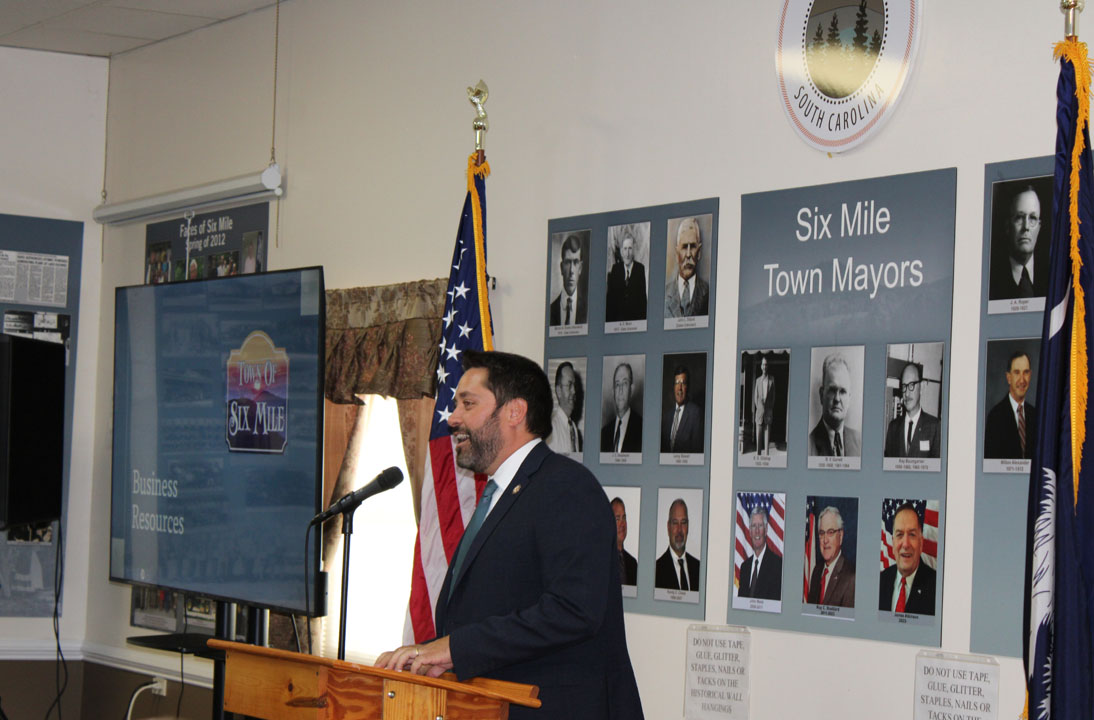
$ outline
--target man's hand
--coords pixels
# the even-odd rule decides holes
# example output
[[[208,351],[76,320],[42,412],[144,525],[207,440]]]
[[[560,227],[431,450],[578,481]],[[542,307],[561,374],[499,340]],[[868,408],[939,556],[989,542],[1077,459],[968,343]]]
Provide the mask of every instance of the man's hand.
[[[408,669],[411,673],[437,677],[453,668],[448,635],[426,644],[406,646],[380,654],[375,663],[376,667],[400,671]]]

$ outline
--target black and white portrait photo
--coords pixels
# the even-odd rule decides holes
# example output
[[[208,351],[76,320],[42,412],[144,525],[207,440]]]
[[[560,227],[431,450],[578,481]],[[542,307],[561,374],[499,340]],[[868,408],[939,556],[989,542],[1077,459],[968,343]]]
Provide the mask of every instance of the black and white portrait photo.
[[[604,356],[603,362],[601,416],[602,420],[600,444],[601,463],[641,464],[643,439],[643,422],[642,411],[645,386],[645,355],[640,355]]]
[[[808,449],[808,468],[813,469],[846,469],[857,470],[861,468],[864,346],[812,347],[811,356]]]
[[[785,468],[787,464],[787,406],[789,395],[790,349],[775,349],[747,350],[741,353],[741,367],[739,380],[738,421],[738,464],[742,467],[762,467]]]
[[[1048,279],[1048,251],[1052,235],[1051,221],[1052,209],[1052,175],[996,182],[992,184],[990,243],[989,294],[989,313],[1043,311]]]
[[[664,303],[665,329],[681,329],[708,326],[710,307],[712,301],[709,282],[711,265],[713,215],[708,214],[696,216],[669,219],[667,227],[666,250],[666,269]]]
[[[612,226],[608,228],[605,329],[608,333],[646,330],[647,310],[650,222]]]
[[[589,300],[588,295],[588,266],[590,230],[578,230],[552,234],[550,241],[550,261],[551,273],[549,309],[549,333],[551,337],[587,334]]]
[[[554,405],[551,418],[552,431],[546,443],[555,451],[580,460],[584,446],[584,417],[585,381],[587,374],[587,357],[561,358],[548,360],[546,371],[552,386],[554,397]]]
[[[885,389],[885,435],[883,468],[889,470],[938,471],[941,467],[940,459],[944,434],[941,415],[944,342],[892,344],[887,346]]]

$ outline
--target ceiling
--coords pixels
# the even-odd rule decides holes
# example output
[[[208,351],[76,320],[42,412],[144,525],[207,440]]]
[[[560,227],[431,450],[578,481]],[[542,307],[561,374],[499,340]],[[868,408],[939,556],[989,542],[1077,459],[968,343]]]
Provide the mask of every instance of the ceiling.
[[[276,0],[0,0],[0,45],[75,54],[107,57],[148,45],[276,4]]]

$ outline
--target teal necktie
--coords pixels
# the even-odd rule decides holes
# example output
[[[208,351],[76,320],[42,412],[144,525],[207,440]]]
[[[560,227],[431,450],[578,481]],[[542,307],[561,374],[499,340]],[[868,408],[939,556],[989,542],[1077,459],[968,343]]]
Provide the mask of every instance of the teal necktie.
[[[487,484],[461,540],[453,566],[452,579],[450,585],[450,596],[462,569],[462,565],[469,548],[473,542],[483,523],[490,508],[492,498],[498,487],[492,478]]]

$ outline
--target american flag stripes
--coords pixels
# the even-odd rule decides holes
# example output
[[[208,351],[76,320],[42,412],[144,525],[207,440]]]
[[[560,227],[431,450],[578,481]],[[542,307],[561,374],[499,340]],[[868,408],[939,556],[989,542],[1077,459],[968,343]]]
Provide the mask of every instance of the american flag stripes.
[[[739,492],[737,496],[737,531],[735,535],[734,566],[734,584],[739,587],[740,568],[744,561],[753,554],[749,541],[749,526],[750,516],[754,509],[758,508],[767,512],[768,520],[767,547],[781,557],[784,555],[785,510],[785,493]]]
[[[409,612],[414,643],[435,637],[434,608],[447,568],[487,479],[455,466],[453,446],[447,420],[453,409],[456,386],[462,376],[461,355],[464,350],[493,350],[493,339],[487,287],[485,226],[486,222],[485,178],[489,173],[488,163],[476,164],[474,154],[469,157],[467,173],[468,189],[460,221],[451,265],[440,346],[440,358],[437,370],[437,393],[423,482],[418,536],[415,549]]]
[[[880,561],[880,569],[883,570],[895,563],[892,537],[894,516],[898,508],[905,503],[910,503],[922,520],[923,528],[923,541],[920,560],[933,569],[937,569],[938,543],[938,530],[940,501],[934,500],[886,498],[883,502],[882,517]]]

